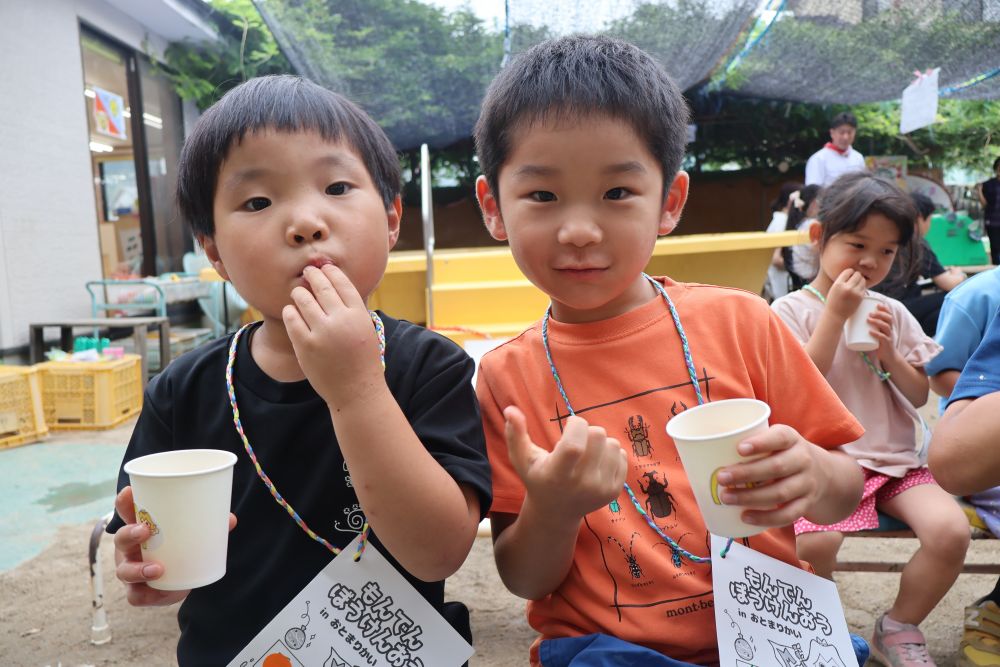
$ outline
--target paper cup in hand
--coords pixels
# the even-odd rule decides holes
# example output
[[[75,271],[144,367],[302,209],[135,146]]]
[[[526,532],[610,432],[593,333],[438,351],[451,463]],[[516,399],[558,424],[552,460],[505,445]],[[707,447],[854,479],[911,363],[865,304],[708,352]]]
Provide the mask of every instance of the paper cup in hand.
[[[671,418],[666,427],[667,433],[674,441],[708,530],[718,536],[735,538],[751,536],[763,531],[765,527],[748,524],[741,520],[742,507],[722,504],[717,477],[719,470],[737,463],[753,460],[761,456],[743,457],[737,451],[738,444],[744,440],[767,430],[770,407],[764,402],[753,399],[728,399],[709,403],[691,408]]]
[[[186,590],[206,585],[223,578],[226,568],[233,467],[237,459],[234,453],[212,449],[191,449],[170,451],[140,457],[126,463],[123,470],[130,476],[137,521],[150,527],[151,536],[142,546],[143,561],[159,561],[163,566],[163,575],[147,585],[158,590]]]
[[[871,326],[868,322],[868,316],[874,312],[880,302],[876,297],[866,295],[853,315],[845,322],[844,331],[846,345],[848,349],[857,352],[867,352],[877,350],[879,343],[871,334]]]

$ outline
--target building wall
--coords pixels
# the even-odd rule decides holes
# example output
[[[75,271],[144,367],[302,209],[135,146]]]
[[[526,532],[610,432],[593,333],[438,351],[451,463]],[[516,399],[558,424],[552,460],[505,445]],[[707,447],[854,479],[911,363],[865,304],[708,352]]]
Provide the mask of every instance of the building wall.
[[[0,350],[23,346],[28,340],[28,323],[90,316],[89,298],[83,283],[101,277],[101,263],[91,166],[79,36],[80,21],[134,48],[143,49],[144,39],[154,52],[162,51],[164,40],[148,35],[140,24],[99,0],[43,0],[28,2],[0,2],[0,102],[0,200]]]

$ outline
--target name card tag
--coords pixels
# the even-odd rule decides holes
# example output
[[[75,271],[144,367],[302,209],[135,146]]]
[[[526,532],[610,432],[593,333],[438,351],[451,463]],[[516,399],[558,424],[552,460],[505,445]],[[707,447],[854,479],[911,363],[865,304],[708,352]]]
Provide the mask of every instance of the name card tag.
[[[472,647],[444,620],[427,600],[369,543],[360,561],[352,561],[360,536],[346,547],[229,663],[229,667],[264,667],[270,664],[297,667],[455,667],[463,664],[474,652]]]
[[[836,586],[833,582],[789,565],[736,543],[732,544],[725,558],[720,557],[728,539],[711,535],[712,568],[720,664],[735,667],[858,667]]]

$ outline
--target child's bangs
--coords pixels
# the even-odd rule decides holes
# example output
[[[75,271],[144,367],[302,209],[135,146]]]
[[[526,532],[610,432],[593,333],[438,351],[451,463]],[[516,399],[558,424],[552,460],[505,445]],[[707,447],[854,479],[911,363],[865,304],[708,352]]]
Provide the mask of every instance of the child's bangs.
[[[865,172],[856,172],[841,176],[822,193],[819,215],[823,230],[823,246],[833,235],[854,232],[861,228],[872,213],[882,214],[894,223],[899,230],[901,247],[908,245],[912,241],[917,217],[917,211],[909,196],[893,183]]]
[[[349,116],[336,105],[327,100],[321,102],[312,96],[294,95],[290,98],[261,100],[263,103],[247,109],[245,114],[233,114],[233,126],[228,134],[231,138],[230,145],[226,147],[226,152],[232,145],[241,143],[245,136],[270,131],[293,134],[300,133],[314,133],[320,136],[324,141],[336,143],[345,142],[360,153],[361,149],[353,139],[360,134],[359,129]]]

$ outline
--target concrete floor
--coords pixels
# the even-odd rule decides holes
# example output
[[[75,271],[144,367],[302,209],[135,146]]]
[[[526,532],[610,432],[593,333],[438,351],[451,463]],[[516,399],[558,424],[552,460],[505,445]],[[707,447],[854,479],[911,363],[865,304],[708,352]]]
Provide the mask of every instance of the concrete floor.
[[[0,466],[4,481],[0,491],[0,505],[3,509],[0,525],[0,572],[9,570],[39,554],[53,542],[59,527],[94,521],[113,509],[117,473],[127,441],[135,422],[133,418],[113,430],[101,431],[69,431],[53,432],[44,441],[0,451]]]

